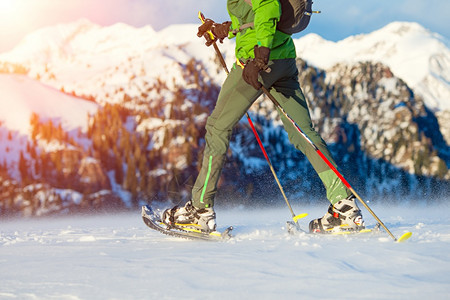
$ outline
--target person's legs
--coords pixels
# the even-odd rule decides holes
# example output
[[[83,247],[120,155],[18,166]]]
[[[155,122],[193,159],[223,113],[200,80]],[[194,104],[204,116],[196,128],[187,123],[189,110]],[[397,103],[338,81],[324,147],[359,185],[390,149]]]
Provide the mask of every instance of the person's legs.
[[[239,121],[254,101],[261,95],[261,91],[257,91],[246,83],[242,78],[242,69],[239,67],[233,67],[222,87],[215,107],[212,113],[208,118],[206,125],[205,146],[203,157],[202,166],[192,190],[192,200],[194,207],[201,208],[207,208],[214,206],[214,198],[217,191],[217,184],[221,173],[233,128]]]
[[[314,129],[311,120],[307,104],[298,82],[298,72],[295,64],[295,60],[288,59],[276,61],[271,65],[272,73],[283,72],[286,76],[278,76],[280,79],[273,83],[270,91],[286,113],[302,130],[319,150],[327,157],[334,166],[336,165],[326,144],[318,133]],[[292,123],[279,111],[285,130],[287,131],[290,142],[299,150],[304,153],[321,179],[327,191],[327,198],[333,204],[349,196],[351,193],[337,176],[328,166],[318,154],[315,150],[298,131]],[[262,77],[264,81],[270,83],[270,79],[263,74]]]
[[[284,126],[291,142],[296,148],[304,153],[321,179],[327,191],[327,197],[331,204],[326,214],[321,218],[312,220],[309,226],[311,232],[318,233],[325,233],[334,231],[351,230],[360,230],[364,228],[364,223],[361,212],[355,202],[355,198],[335,173],[328,166],[304,137],[298,131],[292,122],[278,109]],[[272,86],[271,92],[286,113],[298,126],[311,141],[327,158],[336,168],[336,165],[326,144],[317,132],[313,128],[308,109],[307,103],[298,83],[298,73],[294,60],[283,60],[274,63],[272,67],[272,72],[276,72],[281,69],[286,75],[268,86]]]
[[[198,176],[192,189],[192,199],[186,203],[184,207],[175,206],[174,208],[165,210],[162,215],[163,222],[172,226],[192,227],[207,232],[215,230],[216,224],[215,225],[214,199],[217,189],[217,185],[222,169],[226,153],[228,149],[232,130],[248,109],[261,93],[250,86],[242,79],[242,68],[233,67],[223,85],[216,103],[214,110],[208,118],[206,124],[205,147],[203,155],[202,165]]]

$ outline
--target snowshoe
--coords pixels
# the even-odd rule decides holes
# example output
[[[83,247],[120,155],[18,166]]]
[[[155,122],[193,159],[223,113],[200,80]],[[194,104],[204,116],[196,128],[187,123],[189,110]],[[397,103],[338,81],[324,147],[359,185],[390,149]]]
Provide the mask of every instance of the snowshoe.
[[[200,230],[194,228],[184,227],[185,228],[177,227],[170,227],[165,224],[161,219],[161,214],[156,211],[149,205],[142,206],[141,214],[144,222],[148,227],[152,229],[160,232],[166,235],[181,238],[197,240],[216,241],[222,241],[231,238],[231,232],[233,228],[232,226],[228,227],[223,232],[214,231],[206,233]]]

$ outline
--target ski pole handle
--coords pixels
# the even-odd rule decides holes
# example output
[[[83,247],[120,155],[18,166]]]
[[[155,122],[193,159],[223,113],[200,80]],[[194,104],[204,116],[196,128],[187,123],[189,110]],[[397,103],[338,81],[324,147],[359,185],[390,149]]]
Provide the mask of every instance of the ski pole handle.
[[[198,13],[198,17],[201,21],[203,25],[204,24],[206,19],[202,12],[200,10]],[[215,42],[216,40],[213,33],[212,34],[211,30],[208,30],[207,32],[211,39],[212,40]]]
[[[228,69],[225,61],[222,54],[221,54],[220,50],[217,45],[217,38],[216,40],[212,32],[209,30],[207,32],[213,42],[213,46],[219,60],[227,75],[229,74],[229,70]],[[200,10],[198,13],[198,17],[203,24],[204,24],[206,19],[202,12]]]

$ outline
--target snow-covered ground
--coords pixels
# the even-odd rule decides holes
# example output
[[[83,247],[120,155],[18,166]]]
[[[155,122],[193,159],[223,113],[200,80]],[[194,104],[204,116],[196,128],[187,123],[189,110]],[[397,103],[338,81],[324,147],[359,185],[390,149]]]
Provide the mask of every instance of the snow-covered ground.
[[[235,225],[234,238],[225,242],[206,242],[182,240],[165,236],[149,229],[142,222],[139,211],[115,215],[45,219],[0,221],[0,299],[250,299],[382,299],[447,299],[450,291],[450,223],[447,213],[449,206],[372,207],[396,236],[411,230],[414,235],[405,243],[395,243],[386,234],[355,236],[315,236],[304,234],[289,237],[283,226],[290,215],[287,207],[259,210],[217,209],[219,226]],[[307,207],[311,218],[322,215],[326,207]],[[376,222],[365,212],[366,223],[372,225]],[[297,214],[301,210],[294,206]]]

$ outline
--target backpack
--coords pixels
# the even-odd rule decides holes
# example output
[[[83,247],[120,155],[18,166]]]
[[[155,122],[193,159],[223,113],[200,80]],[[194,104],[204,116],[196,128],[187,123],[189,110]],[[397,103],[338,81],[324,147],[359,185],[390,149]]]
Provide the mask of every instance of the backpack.
[[[277,25],[277,30],[278,30],[287,34],[291,34],[298,33],[304,30],[309,24],[312,13],[320,13],[320,11],[312,11],[312,0],[279,0],[281,7],[281,15],[280,20]],[[248,23],[241,26],[238,31],[254,26],[254,23]],[[247,4],[252,5],[250,0],[244,0]]]
[[[313,0],[280,0],[281,7],[282,13],[280,19],[277,26],[277,29],[285,33],[290,34],[298,33],[304,30],[309,24],[312,13],[313,13],[312,8]]]

